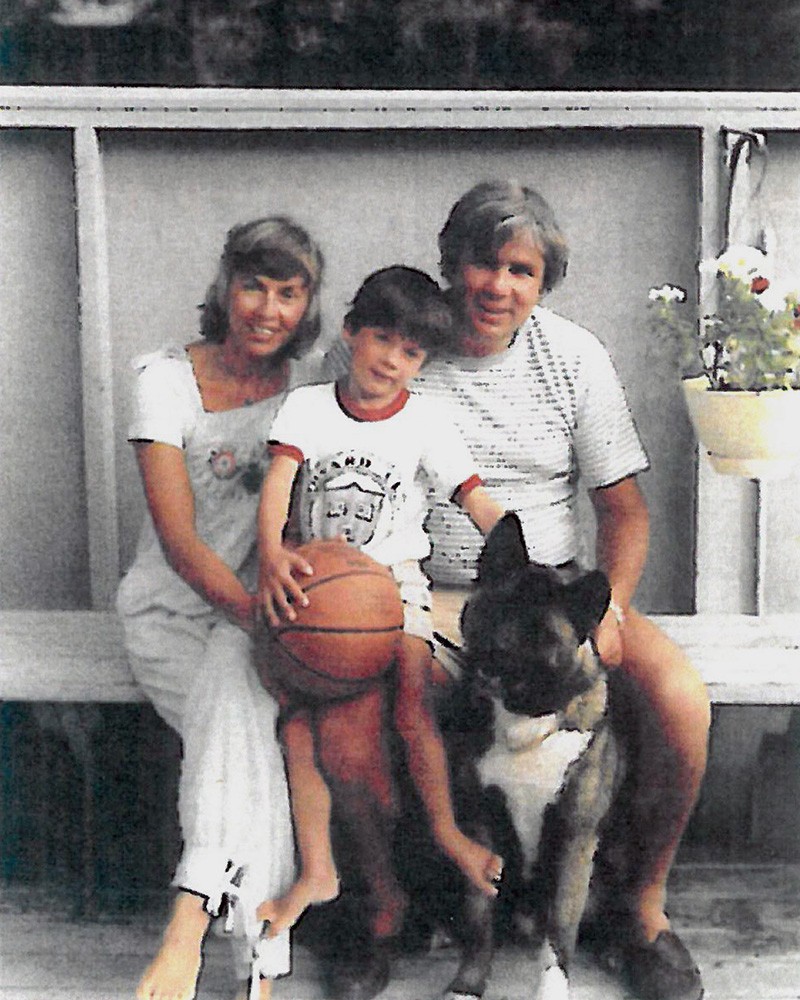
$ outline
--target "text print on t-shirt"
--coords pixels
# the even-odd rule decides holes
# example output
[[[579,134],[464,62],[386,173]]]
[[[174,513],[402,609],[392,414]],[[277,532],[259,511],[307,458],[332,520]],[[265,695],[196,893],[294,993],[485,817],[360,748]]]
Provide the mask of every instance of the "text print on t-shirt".
[[[341,535],[351,544],[360,547],[385,538],[391,530],[394,506],[405,499],[400,492],[400,478],[395,467],[375,455],[356,453],[351,451],[329,456],[307,469],[301,500],[301,529],[305,538],[331,539]]]

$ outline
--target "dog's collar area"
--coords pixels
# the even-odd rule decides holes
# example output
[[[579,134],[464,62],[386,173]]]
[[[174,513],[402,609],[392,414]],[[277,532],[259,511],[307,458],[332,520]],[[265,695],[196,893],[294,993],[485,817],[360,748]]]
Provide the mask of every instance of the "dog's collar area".
[[[562,721],[560,713],[551,713],[547,715],[534,717],[516,715],[507,711],[500,703],[495,703],[495,711],[499,734],[503,737],[508,750],[512,752],[523,752],[539,745],[546,739],[559,730]]]

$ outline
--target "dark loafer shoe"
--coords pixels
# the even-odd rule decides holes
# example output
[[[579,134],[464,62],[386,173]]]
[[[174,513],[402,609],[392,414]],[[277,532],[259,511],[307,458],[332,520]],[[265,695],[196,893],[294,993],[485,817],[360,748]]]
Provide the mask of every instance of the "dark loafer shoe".
[[[639,935],[620,942],[620,955],[623,973],[634,995],[642,1000],[702,1000],[703,988],[700,972],[687,948],[673,931],[665,930],[659,933],[654,941],[650,942]]]
[[[330,972],[328,978],[328,989],[334,1000],[371,1000],[384,990],[389,983],[392,959],[396,950],[396,942],[394,938],[378,939],[362,960],[349,963],[338,963]]]

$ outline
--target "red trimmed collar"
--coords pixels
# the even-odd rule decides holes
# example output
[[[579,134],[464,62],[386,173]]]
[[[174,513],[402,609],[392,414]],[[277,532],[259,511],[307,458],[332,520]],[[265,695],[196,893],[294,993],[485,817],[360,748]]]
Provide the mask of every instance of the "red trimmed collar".
[[[350,395],[343,383],[337,382],[335,386],[335,394],[337,402],[346,415],[360,422],[376,422],[386,420],[400,412],[406,404],[410,396],[408,389],[401,390],[393,400],[385,407],[378,409],[366,408]]]

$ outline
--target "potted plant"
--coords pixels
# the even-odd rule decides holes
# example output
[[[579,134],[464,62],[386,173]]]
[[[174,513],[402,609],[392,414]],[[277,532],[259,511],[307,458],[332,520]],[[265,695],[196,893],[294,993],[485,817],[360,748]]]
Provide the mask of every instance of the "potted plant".
[[[717,472],[755,478],[773,478],[787,474],[800,459],[800,307],[796,290],[782,287],[772,278],[769,258],[759,249],[747,246],[732,246],[715,259],[701,264],[700,271],[716,278],[717,303],[714,312],[700,317],[687,302],[685,290],[671,285],[650,289],[648,306],[651,332],[667,340],[684,377],[682,383],[689,414],[696,433]]]

